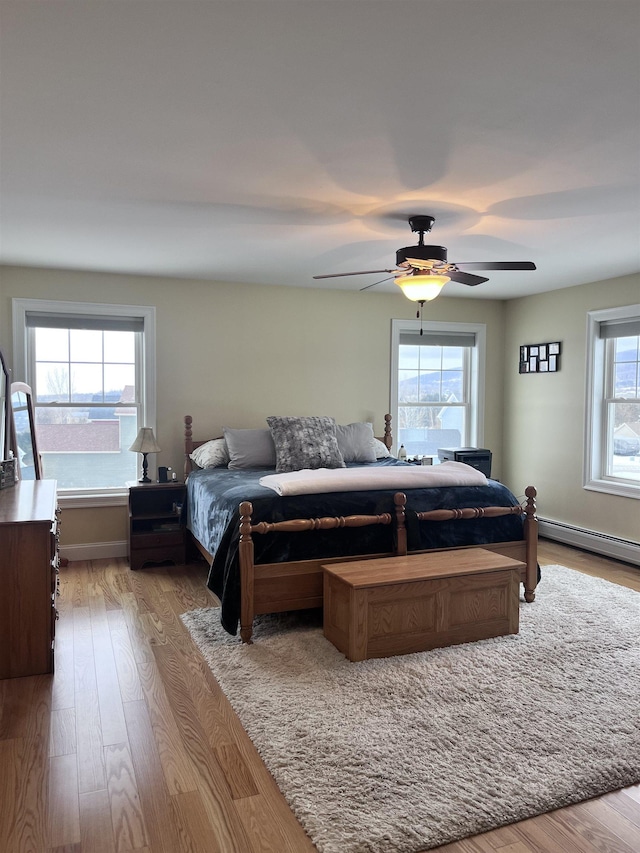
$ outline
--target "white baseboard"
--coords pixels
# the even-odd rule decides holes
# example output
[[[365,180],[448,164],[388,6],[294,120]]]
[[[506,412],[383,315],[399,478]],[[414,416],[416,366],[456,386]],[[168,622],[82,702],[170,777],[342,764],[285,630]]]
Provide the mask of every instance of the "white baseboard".
[[[539,533],[541,537],[548,538],[562,543],[640,566],[640,543],[634,542],[594,531],[587,530],[570,525],[546,519],[539,519]]]
[[[640,544],[562,523],[539,518],[539,536],[566,544],[640,566]],[[105,559],[127,556],[127,540],[119,541],[62,546],[59,555],[71,561]]]
[[[108,559],[127,556],[127,540],[118,541],[61,546],[60,551],[60,557],[67,560],[72,561]]]

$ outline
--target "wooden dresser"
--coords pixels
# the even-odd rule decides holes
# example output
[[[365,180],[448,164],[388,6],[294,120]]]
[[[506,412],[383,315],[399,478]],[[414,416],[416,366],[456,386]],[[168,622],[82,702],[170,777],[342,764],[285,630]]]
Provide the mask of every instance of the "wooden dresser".
[[[55,605],[58,569],[58,512],[55,480],[19,481],[15,486],[0,490],[0,576],[2,583],[2,594],[0,598],[0,679],[26,676],[53,672],[55,623],[57,616]]]

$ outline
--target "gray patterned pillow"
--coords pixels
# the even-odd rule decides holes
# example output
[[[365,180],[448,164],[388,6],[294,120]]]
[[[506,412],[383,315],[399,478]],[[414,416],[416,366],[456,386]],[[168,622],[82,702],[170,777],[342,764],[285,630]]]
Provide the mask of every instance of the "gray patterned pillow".
[[[331,468],[343,468],[345,464],[337,442],[335,419],[328,417],[279,417],[271,416],[266,419],[272,435],[276,450],[276,472],[285,472],[306,469]]]

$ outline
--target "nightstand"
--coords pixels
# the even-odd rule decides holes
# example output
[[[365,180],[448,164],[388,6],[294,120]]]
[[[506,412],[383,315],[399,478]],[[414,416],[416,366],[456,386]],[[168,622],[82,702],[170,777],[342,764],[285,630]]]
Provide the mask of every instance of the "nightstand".
[[[169,483],[133,484],[129,489],[129,532],[128,555],[131,570],[138,570],[146,563],[156,563],[171,561],[177,564],[185,562],[185,529],[182,519],[182,514],[186,493],[186,488],[184,483]]]

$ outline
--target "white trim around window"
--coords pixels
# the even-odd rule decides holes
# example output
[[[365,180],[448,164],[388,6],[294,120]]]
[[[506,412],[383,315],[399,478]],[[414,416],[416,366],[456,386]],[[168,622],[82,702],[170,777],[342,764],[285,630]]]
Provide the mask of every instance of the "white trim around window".
[[[399,348],[401,333],[417,334],[421,327],[425,333],[450,334],[466,334],[475,336],[475,344],[471,349],[470,380],[469,397],[470,401],[469,420],[465,445],[483,447],[484,438],[485,363],[486,359],[486,324],[413,320],[407,319],[399,320],[393,319],[391,330],[391,370],[390,411],[397,420],[398,406]]]
[[[587,354],[586,375],[585,426],[583,476],[583,487],[588,490],[632,498],[640,499],[640,483],[632,480],[628,481],[606,475],[608,439],[606,421],[607,393],[607,338],[599,332],[602,325],[640,320],[640,304],[632,305],[587,312],[586,350]]]
[[[109,317],[141,318],[144,325],[142,357],[143,404],[142,413],[144,424],[156,430],[156,330],[155,307],[148,306],[14,298],[12,304],[14,370],[12,378],[34,385],[33,378],[29,373],[29,365],[33,360],[28,357],[27,315],[33,313]],[[126,503],[128,492],[124,489],[69,490],[59,494],[59,502],[69,507],[111,506]]]

